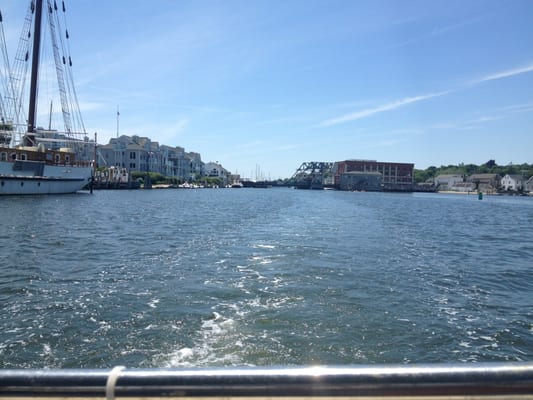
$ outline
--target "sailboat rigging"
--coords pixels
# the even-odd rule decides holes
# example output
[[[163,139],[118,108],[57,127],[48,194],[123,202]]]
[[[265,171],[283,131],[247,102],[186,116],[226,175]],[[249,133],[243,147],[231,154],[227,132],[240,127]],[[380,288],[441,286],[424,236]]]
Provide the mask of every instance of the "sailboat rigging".
[[[60,26],[59,13],[66,11],[64,1],[60,10],[55,1],[47,0],[45,5],[43,0],[32,0],[25,19],[14,62],[11,66],[7,51],[7,45],[2,27],[0,36],[4,66],[0,74],[2,78],[2,91],[0,95],[0,194],[40,194],[73,193],[87,185],[91,178],[95,142],[89,140],[85,132],[74,87],[71,71],[72,62],[70,56],[60,55],[66,54],[68,49],[58,32]],[[47,14],[64,126],[64,132],[52,130],[50,122],[47,130],[37,125],[37,112],[40,60],[41,54],[43,15]],[[24,120],[24,92],[31,53],[30,90],[29,94],[27,120]],[[68,30],[65,30],[65,39],[69,37]],[[0,15],[0,26],[4,20]]]

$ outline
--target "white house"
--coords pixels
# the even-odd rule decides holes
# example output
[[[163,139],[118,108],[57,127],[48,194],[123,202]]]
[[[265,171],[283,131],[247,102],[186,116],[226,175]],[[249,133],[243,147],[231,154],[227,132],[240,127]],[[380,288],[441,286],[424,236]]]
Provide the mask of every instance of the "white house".
[[[524,189],[525,184],[525,180],[523,176],[522,175],[510,174],[506,174],[501,180],[501,187],[503,190],[514,191],[518,191]]]
[[[230,173],[230,172],[223,167],[217,162],[209,162],[205,164],[204,169],[204,175],[210,177],[217,177],[222,179],[222,183],[224,186],[228,184],[228,179],[231,174]]]
[[[453,187],[457,185],[455,184],[461,183],[464,181],[463,176],[458,174],[441,174],[443,175],[438,175],[435,179],[435,186],[438,187],[443,188],[441,189],[447,188],[451,189]]]

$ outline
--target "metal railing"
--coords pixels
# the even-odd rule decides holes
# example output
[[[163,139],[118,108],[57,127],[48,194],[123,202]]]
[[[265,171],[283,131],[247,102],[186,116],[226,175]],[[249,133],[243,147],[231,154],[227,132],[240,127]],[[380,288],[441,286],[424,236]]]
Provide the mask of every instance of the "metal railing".
[[[0,370],[0,399],[42,398],[53,399],[78,398],[106,398],[110,400],[117,398],[139,399],[156,398],[189,398],[216,399],[251,398],[258,399],[319,398],[351,399],[360,398],[418,398],[436,398],[533,399],[533,363],[520,363],[441,364],[332,367],[205,369],[127,369],[120,367],[109,370]]]

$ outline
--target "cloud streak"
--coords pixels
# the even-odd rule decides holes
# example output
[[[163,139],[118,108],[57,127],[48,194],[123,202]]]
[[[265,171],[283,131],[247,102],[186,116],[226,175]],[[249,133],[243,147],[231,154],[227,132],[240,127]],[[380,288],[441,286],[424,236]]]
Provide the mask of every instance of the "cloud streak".
[[[321,122],[320,126],[332,126],[354,121],[372,116],[381,113],[398,109],[411,104],[425,101],[433,98],[442,96],[480,84],[491,81],[498,80],[533,72],[533,63],[525,66],[507,70],[488,75],[465,84],[455,89],[411,97],[407,97],[399,100],[354,112],[343,115],[339,117],[329,119]]]
[[[421,102],[433,98],[445,95],[449,93],[449,90],[444,92],[441,92],[411,97],[407,97],[396,101],[369,108],[352,113],[346,114],[339,117],[326,120],[321,123],[322,126],[331,126],[353,121],[368,117],[380,113],[393,110],[415,103]]]
[[[479,84],[485,82],[502,79],[531,72],[533,72],[533,62],[531,64],[521,67],[500,72],[490,75],[488,75],[479,79],[472,81],[471,84]]]

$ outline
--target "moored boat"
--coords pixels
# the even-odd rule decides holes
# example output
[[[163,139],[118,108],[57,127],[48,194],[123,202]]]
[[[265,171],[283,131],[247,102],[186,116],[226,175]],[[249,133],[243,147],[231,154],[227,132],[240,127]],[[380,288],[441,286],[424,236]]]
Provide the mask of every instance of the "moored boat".
[[[0,97],[1,104],[0,111],[0,195],[33,194],[54,194],[73,193],[85,187],[92,180],[94,147],[95,143],[89,140],[83,129],[79,130],[72,121],[83,128],[72,81],[64,79],[71,66],[70,57],[59,57],[57,43],[61,38],[52,38],[61,106],[65,128],[64,132],[40,128],[36,126],[42,20],[44,5],[42,0],[31,1],[28,11],[13,68],[7,58],[7,47],[2,34],[2,53],[4,57],[4,66],[2,73],[4,91]],[[31,60],[30,88],[27,119],[23,118],[24,79]],[[59,19],[54,15],[61,11],[48,1],[47,8],[51,37],[56,32]]]

